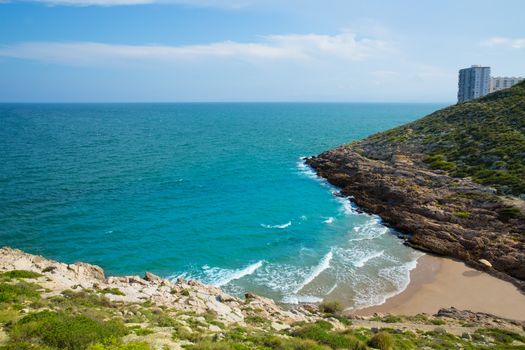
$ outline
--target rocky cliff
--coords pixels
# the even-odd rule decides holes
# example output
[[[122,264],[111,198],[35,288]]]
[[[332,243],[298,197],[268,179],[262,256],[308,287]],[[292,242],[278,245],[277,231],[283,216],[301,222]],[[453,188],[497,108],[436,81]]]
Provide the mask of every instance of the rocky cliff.
[[[307,163],[332,184],[341,188],[344,195],[348,196],[364,210],[380,215],[386,223],[404,233],[407,244],[422,250],[462,260],[470,265],[512,282],[525,290],[525,148],[525,83],[480,99],[446,108],[417,121],[323,153],[307,159]]]

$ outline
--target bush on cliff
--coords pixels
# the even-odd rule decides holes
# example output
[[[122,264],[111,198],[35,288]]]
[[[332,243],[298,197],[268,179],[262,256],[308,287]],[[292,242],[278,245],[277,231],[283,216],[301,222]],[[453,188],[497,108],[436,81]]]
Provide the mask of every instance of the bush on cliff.
[[[73,350],[79,350],[88,348],[89,346],[98,342],[102,342],[114,338],[120,338],[128,332],[125,326],[120,321],[105,321],[92,319],[82,315],[76,316],[67,314],[48,311],[43,311],[25,316],[15,323],[9,331],[11,344],[31,344],[38,347],[42,346],[51,348]]]
[[[376,334],[369,340],[368,345],[374,348],[382,350],[389,350],[393,349],[394,344],[394,340],[392,336],[389,334],[385,332],[380,332]]]
[[[342,306],[339,302],[335,301],[323,301],[319,306],[319,310],[324,313],[332,315],[338,315],[343,311],[343,307]]]
[[[0,303],[17,303],[21,302],[25,300],[31,300],[39,297],[39,293],[36,290],[40,287],[37,285],[24,282],[20,282],[15,284],[4,283],[0,283]]]

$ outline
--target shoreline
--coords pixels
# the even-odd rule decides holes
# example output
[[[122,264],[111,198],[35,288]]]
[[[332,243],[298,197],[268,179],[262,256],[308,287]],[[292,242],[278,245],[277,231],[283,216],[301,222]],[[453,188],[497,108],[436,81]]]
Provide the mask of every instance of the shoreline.
[[[462,310],[468,310],[492,314],[500,317],[525,321],[525,295],[514,285],[483,272],[469,267],[457,260],[426,254],[418,259],[416,268],[410,271],[410,282],[406,289],[400,293],[386,300],[383,304],[350,311],[349,314],[359,316],[371,316],[375,314],[392,314],[415,315],[420,313],[433,314],[437,313],[439,309],[453,307]]]

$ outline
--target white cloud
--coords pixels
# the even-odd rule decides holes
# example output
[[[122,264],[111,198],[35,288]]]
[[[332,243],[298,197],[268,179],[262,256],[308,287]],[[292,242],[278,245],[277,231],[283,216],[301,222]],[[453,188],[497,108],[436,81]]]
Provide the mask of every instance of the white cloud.
[[[29,42],[0,47],[0,56],[54,63],[73,65],[103,65],[115,62],[149,62],[156,61],[171,62],[203,58],[214,58],[252,60],[260,60],[335,59],[359,61],[381,55],[391,49],[387,43],[380,40],[366,39],[357,39],[356,34],[346,32],[335,35],[319,35],[315,34],[299,35],[278,35],[263,37],[261,42],[251,43],[244,43],[232,41],[219,42],[202,45],[169,46],[165,45],[124,45],[90,42]]]
[[[491,47],[504,47],[516,49],[525,49],[525,38],[517,38],[497,37],[493,37],[491,38],[486,40],[482,42],[482,46]]]

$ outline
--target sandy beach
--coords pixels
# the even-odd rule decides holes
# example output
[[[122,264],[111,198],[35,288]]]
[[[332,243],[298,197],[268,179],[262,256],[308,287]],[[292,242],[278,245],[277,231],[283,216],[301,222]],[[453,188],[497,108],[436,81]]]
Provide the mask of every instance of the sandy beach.
[[[410,315],[421,313],[434,314],[441,308],[454,306],[459,309],[490,313],[502,317],[519,320],[525,320],[525,296],[512,284],[493,277],[483,272],[473,269],[458,261],[429,255],[425,255],[418,260],[417,267],[411,271],[411,283],[405,291],[387,300],[384,304],[359,310],[352,312],[358,315],[371,315],[375,313],[388,313]]]

